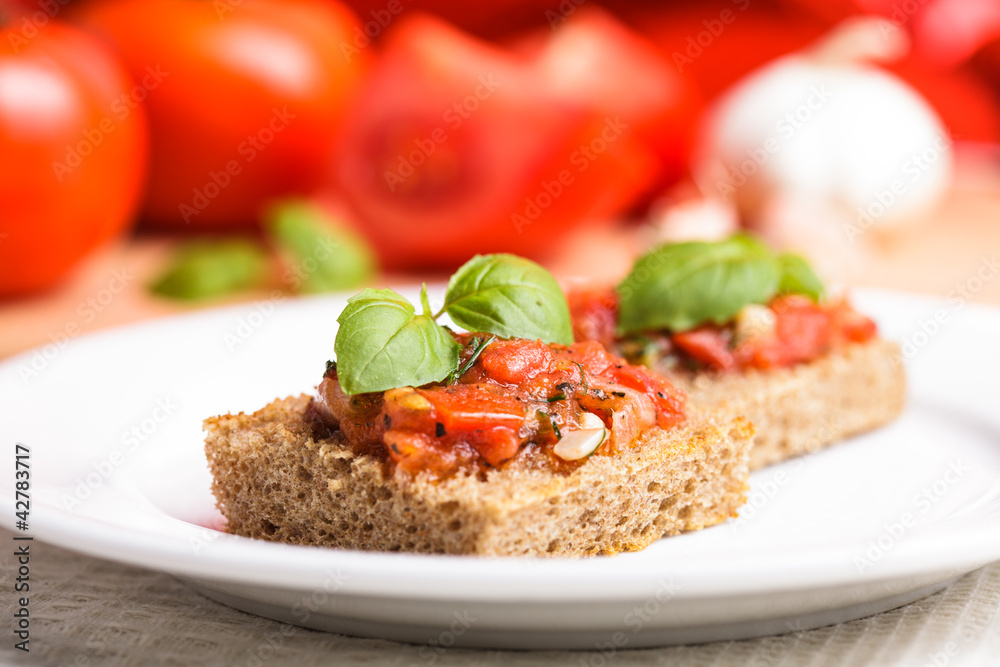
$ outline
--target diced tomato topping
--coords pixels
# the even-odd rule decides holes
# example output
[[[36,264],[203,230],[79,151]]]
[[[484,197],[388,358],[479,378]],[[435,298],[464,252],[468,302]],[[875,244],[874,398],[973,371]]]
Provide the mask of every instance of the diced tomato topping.
[[[608,353],[600,343],[587,341],[567,346],[524,340],[498,340],[479,350],[484,334],[463,334],[455,336],[464,347],[461,357],[463,365],[479,352],[471,367],[455,382],[392,389],[383,393],[347,397],[340,390],[335,372],[326,376],[320,392],[324,407],[317,414],[329,413],[355,447],[383,446],[398,467],[412,472],[429,471],[439,475],[483,465],[499,466],[514,457],[527,442],[548,449],[569,429],[579,428],[583,410],[599,416],[612,431],[607,447],[609,454],[620,443],[626,445],[655,423],[666,429],[684,420],[684,394],[664,378]]]
[[[724,370],[739,368],[774,369],[811,361],[825,354],[836,346],[852,342],[864,342],[874,337],[877,333],[875,324],[871,319],[856,312],[843,301],[830,305],[819,305],[802,296],[790,295],[774,299],[769,306],[775,317],[773,334],[757,337],[738,343],[732,353],[735,363],[725,365],[692,355],[715,369]],[[679,348],[683,346],[681,341],[686,334],[678,334],[674,336]]]
[[[729,349],[727,338],[718,327],[704,327],[675,334],[673,340],[677,347],[692,358],[714,369],[728,370],[736,367],[736,360]]]
[[[769,306],[775,316],[775,329],[773,335],[758,336],[746,341],[733,341],[731,328],[708,325],[684,332],[647,332],[646,336],[651,338],[657,333],[668,337],[679,354],[709,369],[726,371],[747,368],[767,369],[784,367],[813,360],[826,353],[835,346],[853,342],[866,342],[876,336],[877,328],[872,320],[856,311],[845,301],[820,305],[801,295],[786,295],[775,298]],[[616,292],[611,288],[586,287],[568,290],[568,296],[576,340],[596,340],[613,350],[625,344],[616,334],[618,300]]]

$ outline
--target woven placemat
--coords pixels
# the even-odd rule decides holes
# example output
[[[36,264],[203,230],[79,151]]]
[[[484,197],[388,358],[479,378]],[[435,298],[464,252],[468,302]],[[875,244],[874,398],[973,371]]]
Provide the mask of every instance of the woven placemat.
[[[247,614],[208,600],[169,575],[87,557],[36,541],[31,551],[30,654],[13,649],[14,637],[8,633],[0,648],[3,664],[30,664],[86,667],[90,665],[245,665],[254,667],[296,665],[498,666],[561,665],[581,667],[675,665],[704,667],[867,666],[966,667],[1000,664],[1000,562],[966,575],[943,591],[899,609],[841,625],[753,640],[619,652],[608,657],[595,652],[542,651],[538,652],[451,650],[440,652],[394,642],[354,638],[303,629]],[[3,558],[4,615],[12,609],[13,548]],[[10,532],[0,531],[0,539],[12,544]]]

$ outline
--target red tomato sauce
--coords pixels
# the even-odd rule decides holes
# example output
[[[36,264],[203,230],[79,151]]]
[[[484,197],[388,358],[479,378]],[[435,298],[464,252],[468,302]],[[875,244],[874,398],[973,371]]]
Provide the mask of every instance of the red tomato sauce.
[[[491,339],[486,334],[456,334],[456,339],[463,344],[459,368],[465,368],[479,347],[483,347],[465,372],[453,382],[393,389],[380,393],[346,396],[340,388],[335,367],[326,372],[311,410],[314,416],[339,430],[356,451],[386,456],[398,467],[411,472],[429,471],[441,477],[462,470],[481,470],[502,465],[530,446],[559,466],[574,465],[557,459],[551,450],[565,432],[579,429],[584,411],[597,415],[609,430],[609,436],[595,453],[609,455],[632,444],[636,437],[655,425],[667,429],[683,422],[685,394],[666,379],[642,367],[633,366],[606,351],[599,343],[588,341],[566,346],[519,339],[495,340],[484,346],[472,343]]]
[[[837,348],[852,342],[865,342],[877,336],[877,328],[873,320],[857,312],[843,299],[820,305],[801,295],[785,295],[774,298],[767,306],[773,317],[773,325],[759,335],[741,336],[735,322],[724,326],[708,325],[677,333],[664,330],[619,336],[616,331],[618,300],[613,288],[587,288],[572,291],[568,297],[576,339],[596,339],[630,361],[657,368],[671,366],[696,370],[738,371],[750,368],[763,369],[781,368],[812,361]]]

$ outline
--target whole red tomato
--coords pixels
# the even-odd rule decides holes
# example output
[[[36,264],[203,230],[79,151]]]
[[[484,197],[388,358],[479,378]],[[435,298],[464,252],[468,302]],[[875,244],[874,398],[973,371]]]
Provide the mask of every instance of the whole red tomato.
[[[548,89],[568,103],[582,106],[600,114],[620,116],[660,158],[662,170],[660,188],[680,179],[687,171],[696,128],[701,110],[701,99],[693,83],[651,43],[603,10],[584,6],[553,20],[554,26],[537,56],[537,64],[548,81]]]
[[[495,39],[508,36],[513,33],[557,20],[566,9],[577,7],[573,0],[491,0],[487,2],[470,2],[466,0],[398,0],[406,5],[407,11],[415,10],[435,15],[462,29],[487,39]],[[348,4],[355,9],[364,21],[379,20],[388,7],[388,0],[347,0]]]
[[[659,176],[656,154],[632,131],[631,120],[614,112],[598,111],[570,101],[552,89],[550,78],[529,60],[473,38],[434,18],[409,14],[390,27],[381,57],[344,126],[345,140],[334,167],[340,192],[387,265],[409,267],[455,267],[476,252],[510,251],[537,258],[553,248],[567,229],[587,221],[602,221],[623,210]]]
[[[22,294],[52,286],[67,274],[83,256],[130,225],[138,204],[146,173],[147,131],[144,110],[127,105],[136,93],[130,76],[103,44],[83,32],[49,19],[33,21],[15,13],[0,30],[0,275],[0,297]]]
[[[143,103],[149,112],[152,141],[150,186],[145,204],[144,220],[159,227],[213,229],[255,226],[263,203],[276,196],[310,191],[319,186],[333,156],[335,135],[346,103],[356,88],[369,57],[366,41],[354,14],[340,4],[324,0],[222,0],[210,3],[187,0],[111,0],[84,4],[76,17],[110,42],[122,56],[135,78],[146,86]]]
[[[695,82],[706,100],[710,101],[742,77],[769,61],[812,43],[829,29],[829,24],[808,13],[790,8],[786,11],[767,3],[762,4],[749,0],[701,0],[696,3],[671,3],[628,11],[630,21],[652,41],[677,70]]]
[[[965,67],[946,70],[934,69],[918,58],[913,56],[885,67],[915,88],[934,108],[941,118],[951,138],[957,141],[995,143],[1000,142],[1000,102],[996,96],[997,89],[976,76]]]

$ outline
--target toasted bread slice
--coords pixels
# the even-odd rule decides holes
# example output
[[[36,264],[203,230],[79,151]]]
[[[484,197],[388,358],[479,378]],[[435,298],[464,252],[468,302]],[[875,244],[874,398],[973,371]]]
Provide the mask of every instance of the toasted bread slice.
[[[213,491],[230,533],[273,541],[366,550],[493,555],[575,556],[642,549],[662,536],[709,527],[736,515],[748,488],[748,457],[754,428],[742,418],[720,420],[704,415],[668,432],[654,427],[626,450],[611,456],[595,455],[571,472],[555,472],[526,448],[504,466],[478,475],[459,474],[443,479],[390,471],[385,461],[370,455],[357,455],[338,436],[315,440],[311,423],[305,417],[309,396],[279,399],[256,413],[221,416],[205,420],[207,457],[214,480]]]
[[[755,469],[817,450],[846,438],[878,427],[896,418],[902,411],[905,401],[905,375],[899,346],[893,342],[876,339],[865,343],[852,343],[812,362],[781,369],[761,371],[751,369],[737,373],[668,373],[673,382],[687,391],[691,408],[715,411],[731,416],[744,416],[754,424],[757,433],[750,457],[750,468]]]

